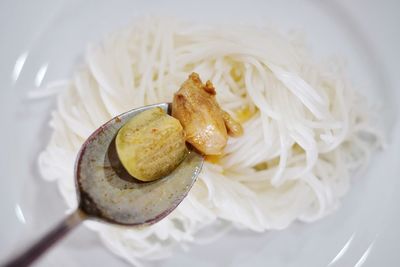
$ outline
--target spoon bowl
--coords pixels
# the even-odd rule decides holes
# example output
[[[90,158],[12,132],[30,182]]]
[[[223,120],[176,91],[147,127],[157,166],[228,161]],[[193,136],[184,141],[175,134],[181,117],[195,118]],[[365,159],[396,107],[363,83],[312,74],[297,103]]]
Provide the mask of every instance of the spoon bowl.
[[[168,112],[170,105],[166,103],[161,103],[132,110],[118,116],[106,123],[90,136],[83,145],[78,155],[75,170],[76,182],[79,199],[79,208],[90,217],[113,223],[125,225],[138,225],[154,223],[163,218],[176,208],[188,193],[200,171],[203,163],[203,157],[191,150],[181,164],[170,174],[160,179],[150,182],[142,182],[129,175],[125,170],[118,158],[115,147],[115,137],[120,129],[129,119],[146,110],[159,107]]]

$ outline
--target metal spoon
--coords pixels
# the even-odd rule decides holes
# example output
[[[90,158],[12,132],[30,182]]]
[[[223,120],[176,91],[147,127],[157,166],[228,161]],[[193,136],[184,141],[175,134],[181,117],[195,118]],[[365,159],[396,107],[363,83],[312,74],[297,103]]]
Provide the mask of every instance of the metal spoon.
[[[146,183],[138,181],[129,175],[122,166],[117,157],[114,140],[118,131],[129,119],[143,111],[151,108],[160,107],[170,114],[170,103],[161,103],[132,110],[118,116],[109,121],[99,128],[86,140],[78,154],[75,167],[75,176],[79,206],[76,211],[68,216],[52,230],[26,250],[3,265],[4,267],[29,266],[50,247],[83,221],[87,219],[94,219],[114,224],[131,226],[146,225],[152,224],[160,220],[172,212],[185,197],[194,183],[203,165],[203,157],[194,151],[190,151],[188,155],[184,160],[170,175],[155,181]]]

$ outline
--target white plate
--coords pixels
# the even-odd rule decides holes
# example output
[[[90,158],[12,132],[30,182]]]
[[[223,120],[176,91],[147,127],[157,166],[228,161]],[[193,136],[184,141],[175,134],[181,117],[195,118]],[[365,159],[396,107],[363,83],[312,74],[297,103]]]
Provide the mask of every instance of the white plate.
[[[271,23],[283,29],[299,29],[304,31],[317,57],[327,55],[340,55],[348,59],[348,72],[354,82],[370,99],[383,105],[382,122],[388,130],[389,144],[386,151],[377,154],[369,168],[363,175],[353,180],[352,187],[339,211],[318,222],[310,224],[296,223],[286,230],[257,234],[249,232],[233,232],[212,244],[191,246],[188,252],[177,250],[173,258],[154,264],[158,266],[270,266],[366,266],[400,266],[400,257],[397,251],[397,241],[400,237],[400,216],[398,204],[400,200],[399,157],[400,145],[399,108],[396,102],[400,101],[399,93],[395,88],[400,85],[396,68],[400,35],[396,10],[400,9],[397,1],[388,1],[384,6],[372,1],[284,1],[255,1],[251,0],[235,1],[103,1],[79,1],[47,0],[22,3],[16,1],[0,2],[0,112],[1,124],[0,179],[1,196],[0,251],[2,260],[18,245],[25,244],[42,233],[62,217],[66,207],[55,185],[42,181],[36,167],[36,157],[45,146],[51,133],[47,125],[49,114],[55,105],[54,98],[34,101],[27,99],[26,95],[29,90],[49,81],[71,77],[74,66],[81,61],[86,43],[100,40],[104,34],[129,23],[133,17],[146,14],[175,16],[196,21],[239,22],[256,24]],[[102,246],[95,234],[81,227],[39,262],[36,266],[128,266],[125,262],[115,257]]]

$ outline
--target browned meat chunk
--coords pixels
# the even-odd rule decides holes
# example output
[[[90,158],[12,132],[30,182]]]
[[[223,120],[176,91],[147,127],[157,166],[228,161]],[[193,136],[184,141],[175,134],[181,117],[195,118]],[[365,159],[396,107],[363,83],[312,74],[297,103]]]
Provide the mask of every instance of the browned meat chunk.
[[[229,114],[221,109],[218,104],[215,97],[216,93],[215,89],[212,83],[208,80],[204,85],[197,73],[192,73],[186,81],[182,85],[178,92],[175,93],[172,105],[172,115],[180,121],[184,129],[186,141],[193,145],[196,149],[206,155],[218,155],[222,154],[223,150],[227,143],[228,134],[231,136],[236,137],[243,134],[243,130],[240,124],[233,119]]]

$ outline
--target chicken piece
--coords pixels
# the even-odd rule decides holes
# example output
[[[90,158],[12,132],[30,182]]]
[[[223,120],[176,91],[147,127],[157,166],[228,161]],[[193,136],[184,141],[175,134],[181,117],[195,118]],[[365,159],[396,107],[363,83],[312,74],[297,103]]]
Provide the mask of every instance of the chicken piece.
[[[243,130],[240,124],[233,119],[229,114],[221,109],[218,104],[215,97],[216,93],[215,89],[212,83],[208,80],[204,85],[197,73],[192,73],[186,81],[182,85],[178,92],[175,93],[172,105],[172,116],[178,119],[181,123],[184,129],[186,141],[191,144],[202,153],[206,155],[218,155],[222,154],[223,150],[227,143],[228,134],[235,137],[243,134]]]

